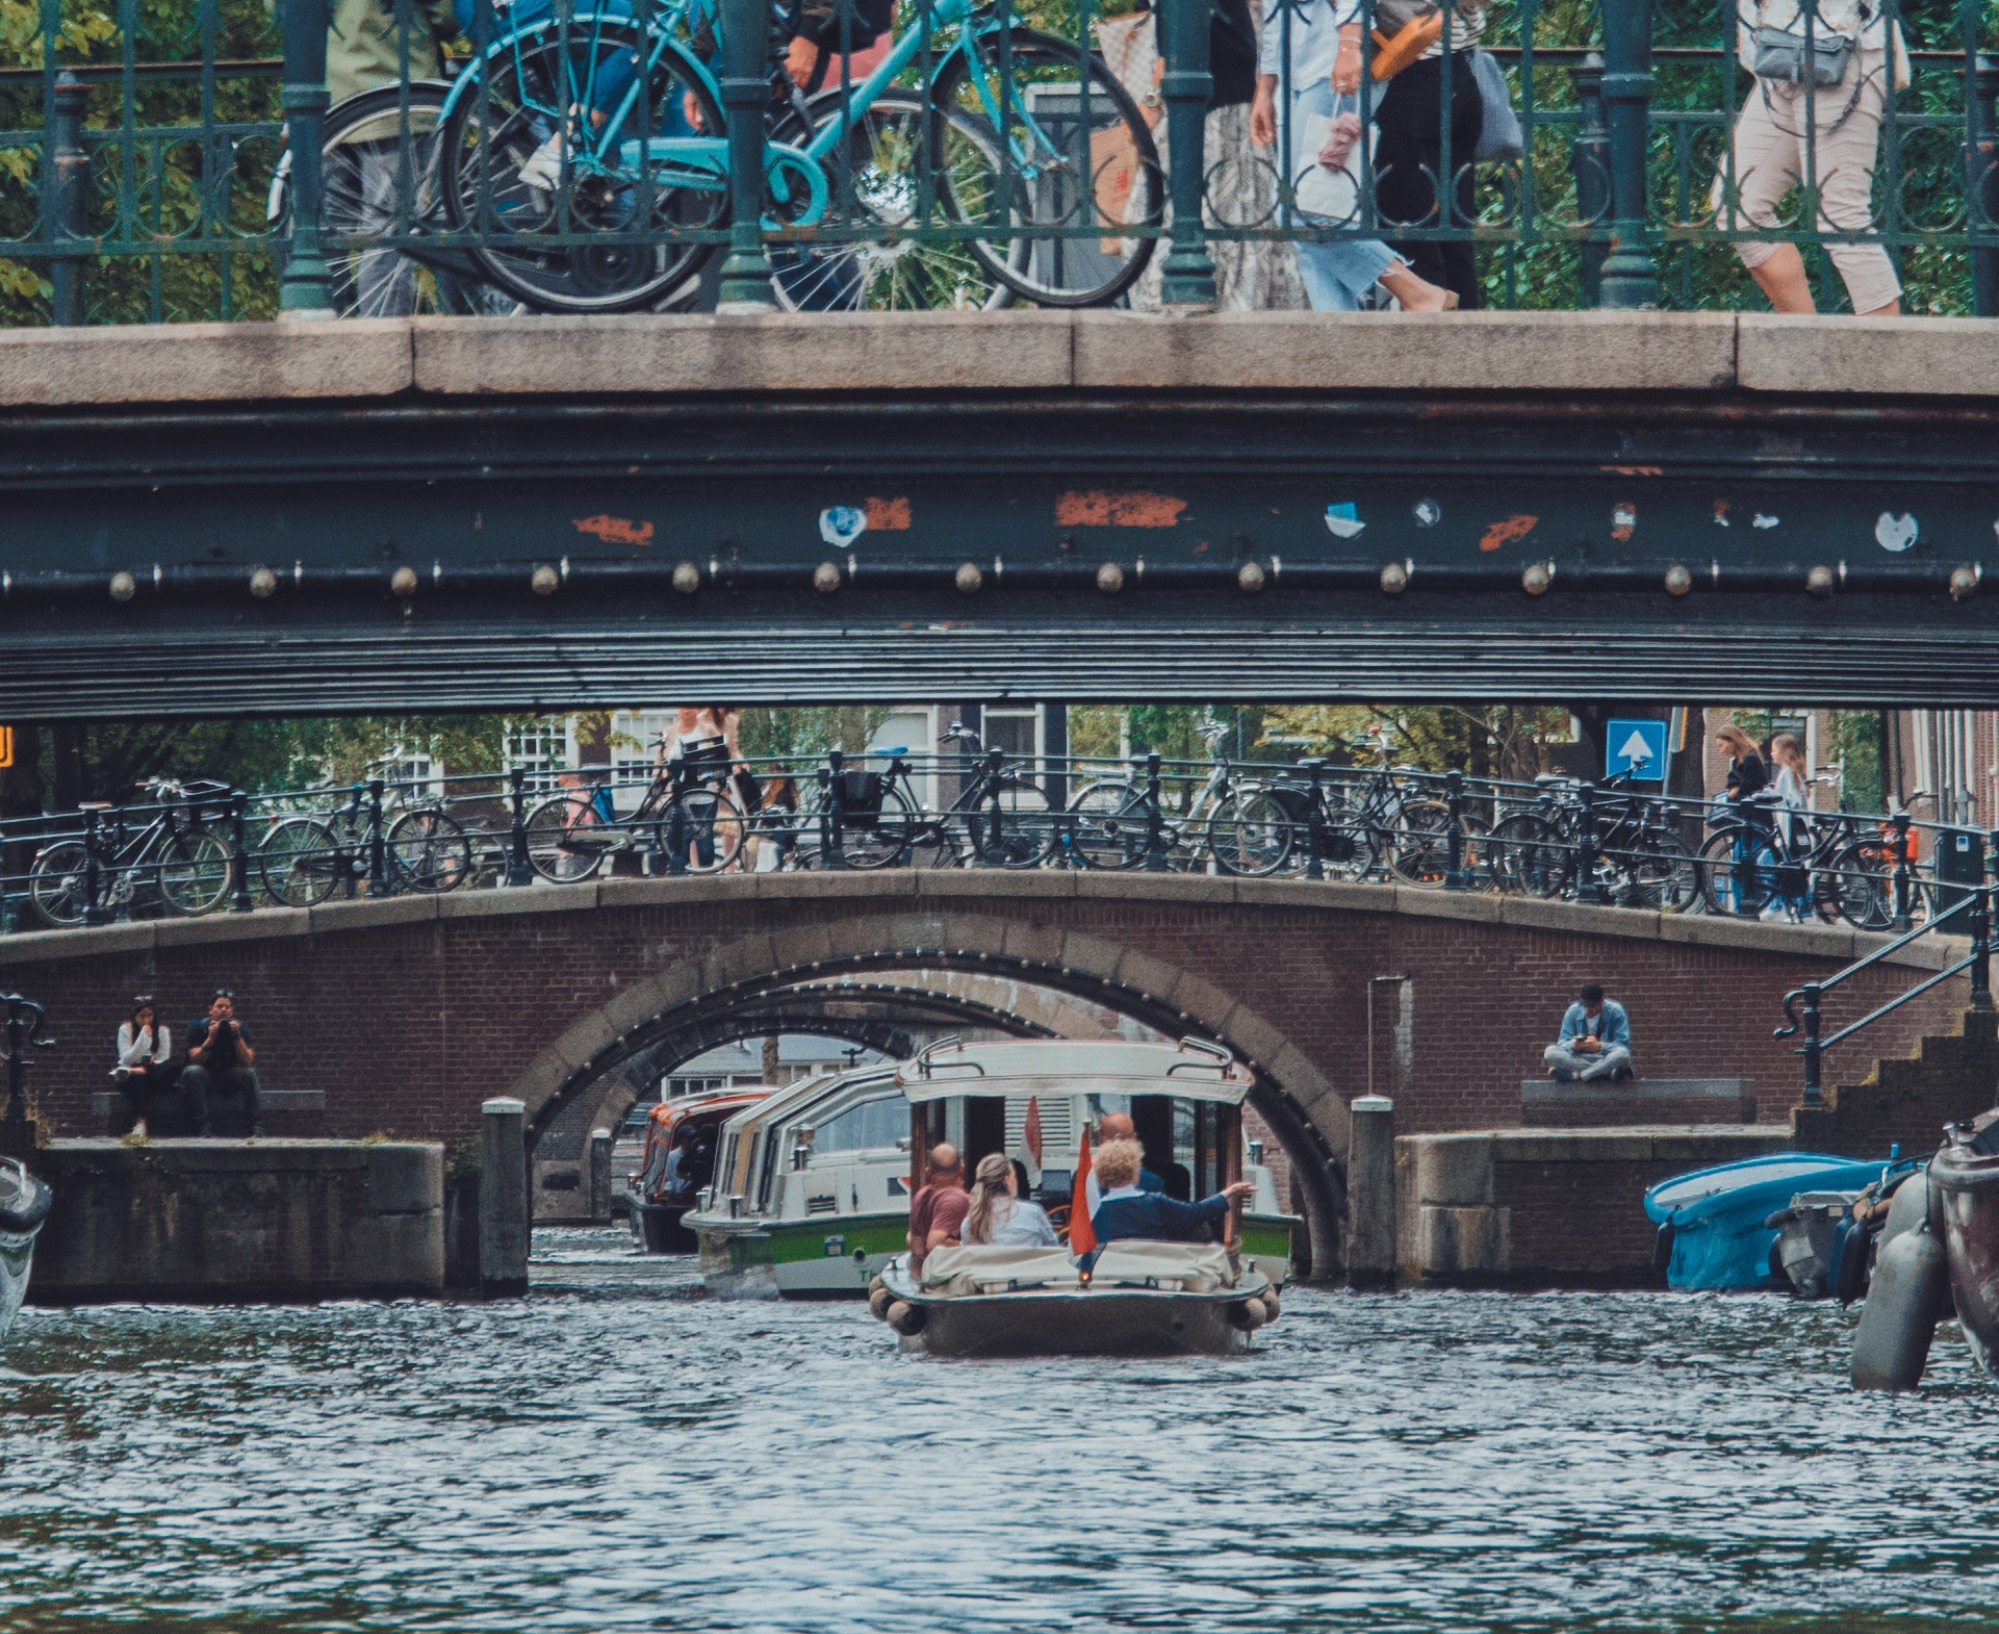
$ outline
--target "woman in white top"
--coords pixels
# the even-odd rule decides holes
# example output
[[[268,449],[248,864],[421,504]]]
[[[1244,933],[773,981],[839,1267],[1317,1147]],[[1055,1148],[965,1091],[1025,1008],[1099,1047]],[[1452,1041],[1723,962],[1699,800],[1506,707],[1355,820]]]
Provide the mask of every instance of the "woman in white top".
[[[1799,741],[1791,734],[1779,734],[1770,743],[1770,764],[1776,769],[1772,787],[1780,802],[1777,818],[1780,849],[1786,857],[1797,857],[1810,845],[1806,822],[1808,765]],[[1809,900],[1779,895],[1765,908],[1762,917],[1801,921],[1809,911]]]
[[[131,1017],[120,1025],[117,1036],[117,1067],[114,1076],[134,1115],[134,1132],[143,1138],[146,1134],[147,1097],[150,1091],[173,1087],[169,1067],[172,1054],[171,1028],[157,1023],[151,996],[136,997]]]
[[[1046,1213],[1035,1203],[1020,1198],[1013,1163],[1002,1153],[990,1153],[977,1166],[960,1239],[963,1244],[1034,1246],[1057,1247],[1058,1240]]]
[[[1848,41],[1840,83],[1818,87],[1773,75],[1787,54],[1802,60],[1807,33],[1805,0],[1738,0],[1737,41],[1740,64],[1756,76],[1760,57],[1766,71],[1744,97],[1727,160],[1715,180],[1712,196],[1716,225],[1731,231],[1779,228],[1777,205],[1800,182],[1819,191],[1817,231],[1853,234],[1872,233],[1871,198],[1879,134],[1890,92],[1909,89],[1910,71],[1898,24],[1891,30],[1876,0],[1815,0],[1809,31],[1812,48]],[[1897,315],[1901,290],[1893,262],[1878,241],[1845,242],[1827,246],[1857,315]],[[1817,308],[1796,243],[1742,240],[1736,246],[1739,257],[1778,312],[1810,314]]]

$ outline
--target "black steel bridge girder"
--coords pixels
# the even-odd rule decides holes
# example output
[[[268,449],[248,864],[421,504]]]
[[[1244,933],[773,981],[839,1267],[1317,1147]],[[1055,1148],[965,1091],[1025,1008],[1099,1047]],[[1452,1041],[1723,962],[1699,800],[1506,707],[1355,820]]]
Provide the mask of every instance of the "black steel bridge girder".
[[[852,398],[474,405],[426,402],[20,416],[1,422],[0,718],[571,707],[686,694],[781,704],[898,695],[1129,699],[1770,697],[1845,704],[1989,702],[1999,681],[1999,587],[1982,583],[1999,559],[1999,411],[1724,400],[1216,396]]]

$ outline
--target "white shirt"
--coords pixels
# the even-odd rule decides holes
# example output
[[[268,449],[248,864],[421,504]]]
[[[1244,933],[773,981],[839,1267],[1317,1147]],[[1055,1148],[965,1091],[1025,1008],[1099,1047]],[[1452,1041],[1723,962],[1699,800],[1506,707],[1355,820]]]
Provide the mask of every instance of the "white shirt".
[[[140,1030],[136,1038],[130,1021],[120,1025],[117,1041],[119,1067],[128,1069],[142,1064],[163,1065],[170,1060],[172,1052],[170,1029],[157,1026]]]
[[[995,1246],[1057,1246],[1058,1239],[1046,1214],[1040,1206],[1032,1202],[1016,1198],[1009,1198],[994,1208],[989,1243]]]

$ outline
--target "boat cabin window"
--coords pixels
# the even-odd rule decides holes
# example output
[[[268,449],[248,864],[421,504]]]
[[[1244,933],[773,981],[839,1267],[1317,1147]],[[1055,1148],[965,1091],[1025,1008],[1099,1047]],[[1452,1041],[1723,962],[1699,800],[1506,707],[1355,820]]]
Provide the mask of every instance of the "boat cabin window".
[[[815,1159],[831,1154],[870,1149],[892,1149],[908,1134],[909,1122],[907,1104],[899,1092],[851,1105],[815,1127],[812,1148]]]

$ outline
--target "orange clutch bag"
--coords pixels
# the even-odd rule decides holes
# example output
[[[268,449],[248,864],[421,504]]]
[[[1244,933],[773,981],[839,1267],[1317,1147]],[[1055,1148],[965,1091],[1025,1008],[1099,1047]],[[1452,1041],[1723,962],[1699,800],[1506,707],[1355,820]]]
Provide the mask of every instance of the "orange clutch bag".
[[[1409,22],[1390,39],[1377,30],[1373,32],[1375,47],[1372,63],[1372,77],[1378,81],[1388,80],[1417,59],[1441,38],[1443,26],[1442,8],[1425,17]]]

